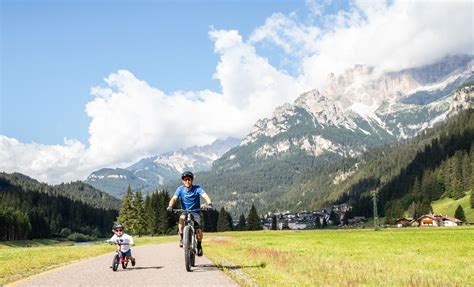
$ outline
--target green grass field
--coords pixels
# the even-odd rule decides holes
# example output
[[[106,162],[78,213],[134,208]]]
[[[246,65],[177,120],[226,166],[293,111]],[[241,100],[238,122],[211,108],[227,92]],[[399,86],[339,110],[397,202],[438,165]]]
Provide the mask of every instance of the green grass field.
[[[73,242],[45,239],[43,240],[27,240],[4,242],[0,242],[0,286],[39,273],[79,260],[90,258],[100,255],[114,252],[114,247],[108,244],[101,242],[93,245],[83,246],[74,246]],[[152,237],[148,236],[139,238],[135,236],[136,245],[155,244],[176,241],[178,240],[177,236]]]
[[[474,222],[474,210],[470,206],[470,192],[468,192],[465,197],[460,199],[456,200],[450,198],[446,198],[435,201],[432,203],[433,211],[435,214],[449,215],[454,217],[455,211],[460,204],[465,212],[466,218],[468,222]]]
[[[207,256],[244,286],[256,284],[260,286],[434,286],[474,286],[474,225],[473,227],[384,229],[376,232],[370,229],[315,230],[309,231],[275,231],[207,233],[204,248]],[[0,286],[71,262],[113,252],[113,247],[104,243],[87,246],[72,246],[71,242],[51,240],[0,242]],[[177,236],[136,238],[137,245],[152,244],[176,241]]]
[[[339,230],[235,232],[220,233],[209,237],[204,246],[206,255],[244,286],[256,285],[261,286],[474,286],[474,227],[458,227],[448,228],[440,227],[438,228],[418,228],[386,229],[375,231],[367,229]]]

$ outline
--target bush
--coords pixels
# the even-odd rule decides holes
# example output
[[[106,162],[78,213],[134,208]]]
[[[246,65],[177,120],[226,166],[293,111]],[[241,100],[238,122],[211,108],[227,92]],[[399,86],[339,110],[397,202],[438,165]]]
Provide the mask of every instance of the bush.
[[[97,238],[84,234],[75,232],[75,233],[70,234],[67,238],[72,241],[78,242],[82,242],[91,241],[95,240]]]
[[[67,228],[63,228],[60,232],[60,234],[59,235],[64,238],[66,238],[71,235],[72,232],[71,229]]]

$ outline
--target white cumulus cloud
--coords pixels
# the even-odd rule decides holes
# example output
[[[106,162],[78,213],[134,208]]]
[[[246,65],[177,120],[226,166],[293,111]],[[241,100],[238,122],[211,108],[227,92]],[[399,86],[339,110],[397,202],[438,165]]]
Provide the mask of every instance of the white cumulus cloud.
[[[224,30],[212,29],[208,36],[214,43],[214,51],[219,57],[214,76],[220,83],[222,91],[178,91],[168,94],[138,78],[130,71],[120,70],[112,73],[104,80],[104,84],[90,89],[94,98],[85,106],[85,111],[91,119],[88,144],[66,138],[63,145],[44,145],[36,143],[22,143],[12,137],[0,136],[0,171],[21,172],[43,181],[54,183],[85,178],[90,172],[103,167],[124,167],[143,157],[198,144],[207,144],[215,139],[230,136],[243,137],[258,119],[270,116],[275,107],[294,100],[301,93],[315,87],[322,87],[327,74],[331,72],[337,73],[356,64],[370,65],[381,71],[393,71],[431,63],[451,54],[474,54],[472,1],[395,1],[391,2],[373,1],[357,1],[350,4],[348,9],[325,16],[325,5],[330,5],[331,1],[317,2],[308,0],[307,4],[313,18],[318,17],[320,25],[299,21],[296,12],[286,15],[279,13],[270,16],[245,39],[235,30]],[[258,54],[255,47],[262,43],[278,48],[300,67],[295,77],[271,65],[266,57]]]
[[[64,145],[46,145],[34,143],[26,144],[22,143],[15,139],[0,135],[0,170],[7,172],[21,172],[43,182],[56,182],[77,180],[88,171],[89,166],[81,160],[86,150],[85,146],[77,140],[71,140],[65,139]]]
[[[259,57],[251,45],[245,44],[237,31],[212,30],[208,35],[215,43],[215,52],[221,56],[214,77],[220,81],[222,88],[222,94],[208,90],[198,91],[179,91],[168,94],[135,77],[131,71],[121,70],[109,75],[105,80],[105,85],[91,88],[91,93],[95,98],[87,104],[85,109],[88,115],[92,119],[89,127],[89,144],[87,148],[78,141],[66,140],[64,145],[47,146],[34,143],[24,144],[7,137],[1,137],[0,169],[8,172],[17,171],[47,182],[54,183],[84,178],[94,170],[105,166],[124,167],[143,157],[157,154],[183,147],[207,144],[218,138],[230,136],[243,137],[259,118],[270,115],[276,106],[293,100],[304,90],[294,78],[279,71],[270,65],[265,58]]]
[[[381,71],[395,71],[419,66],[432,63],[449,55],[458,54],[474,54],[473,1],[396,1],[391,4],[375,1],[366,2],[360,1],[350,13],[339,14],[344,20],[337,24],[335,29],[324,34],[319,37],[315,54],[304,59],[302,63],[305,77],[310,85],[321,86],[324,78],[329,72],[340,73],[345,69],[356,64],[362,64],[372,66]]]
[[[474,54],[474,1],[352,1],[346,10],[340,10],[332,14],[322,15],[330,1],[316,2],[308,0],[307,4],[314,17],[320,17],[323,23],[319,26],[309,23],[301,23],[294,14],[286,15],[277,13],[266,19],[265,24],[255,29],[249,39],[252,44],[263,43],[275,45],[287,54],[300,56],[299,66],[302,67],[299,77],[304,78],[306,85],[321,88],[328,74],[333,73],[337,74],[357,64],[373,66],[380,72],[395,71],[432,63],[449,55],[460,54]]]

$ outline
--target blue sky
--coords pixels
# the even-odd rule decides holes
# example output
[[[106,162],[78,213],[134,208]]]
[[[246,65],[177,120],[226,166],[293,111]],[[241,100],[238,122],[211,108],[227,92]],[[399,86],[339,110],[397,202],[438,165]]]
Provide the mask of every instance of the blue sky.
[[[95,170],[105,167],[125,167],[142,158],[195,145],[209,144],[216,139],[230,136],[244,138],[251,130],[257,120],[271,116],[276,107],[294,101],[301,93],[314,89],[324,92],[329,73],[340,74],[358,64],[372,66],[376,72],[390,72],[432,63],[452,54],[474,54],[473,1],[402,1],[327,0],[283,1],[269,0],[247,1],[82,1],[0,0],[1,43],[0,104],[0,171],[20,172],[49,183],[82,179]]]
[[[87,144],[90,119],[84,111],[85,104],[91,100],[90,90],[92,86],[99,85],[108,74],[119,69],[126,69],[134,73],[137,77],[166,92],[208,89],[220,91],[219,82],[212,78],[218,59],[208,35],[211,26],[217,29],[237,29],[245,38],[258,26],[263,24],[266,18],[277,12],[286,14],[296,12],[303,17],[309,10],[303,1],[173,1],[3,1],[1,10],[2,32],[2,79],[1,95],[2,105],[1,115],[2,127],[1,134],[26,142],[36,142],[46,144],[61,144],[64,138],[75,138]],[[276,61],[278,49],[266,49],[265,53],[270,60]]]

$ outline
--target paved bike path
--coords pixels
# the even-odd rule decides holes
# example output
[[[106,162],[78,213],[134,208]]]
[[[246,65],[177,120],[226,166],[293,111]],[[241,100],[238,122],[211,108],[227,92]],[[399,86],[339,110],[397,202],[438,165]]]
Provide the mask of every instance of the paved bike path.
[[[132,248],[132,252],[137,261],[133,268],[129,262],[129,267],[125,270],[121,267],[114,273],[110,267],[113,257],[113,252],[94,258],[36,275],[24,280],[14,283],[13,286],[146,286],[239,286],[236,282],[231,279],[223,272],[216,267],[210,260],[205,257],[196,257],[196,265],[191,273],[185,270],[183,250],[177,246],[177,242],[157,245],[148,245]]]

